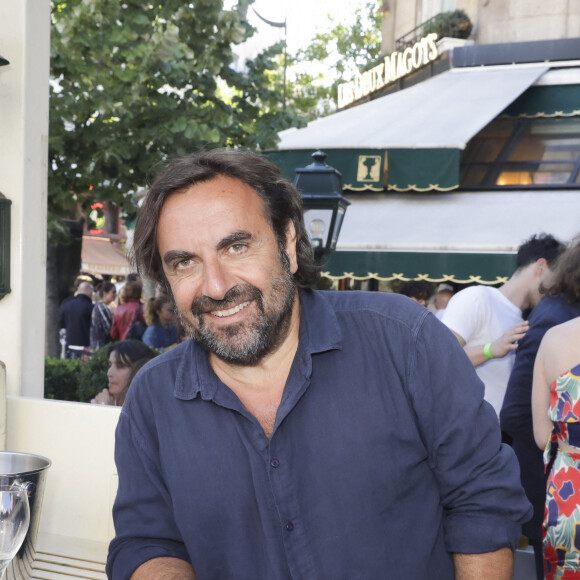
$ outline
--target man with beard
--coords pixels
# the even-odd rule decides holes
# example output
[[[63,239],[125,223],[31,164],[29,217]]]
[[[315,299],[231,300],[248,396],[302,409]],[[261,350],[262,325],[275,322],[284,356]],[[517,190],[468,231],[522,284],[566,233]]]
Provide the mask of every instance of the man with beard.
[[[319,273],[302,219],[300,195],[264,157],[246,152],[215,149],[173,161],[154,182],[139,213],[134,239],[135,257],[142,273],[169,288],[182,322],[192,338],[147,365],[136,377],[120,415],[115,453],[120,483],[114,509],[116,536],[110,547],[107,570],[110,579],[232,579],[241,580],[424,578],[481,578],[501,580],[511,578],[513,549],[531,509],[520,487],[517,464],[510,449],[501,445],[499,427],[492,407],[483,402],[483,388],[457,340],[424,308],[398,295],[312,291]]]

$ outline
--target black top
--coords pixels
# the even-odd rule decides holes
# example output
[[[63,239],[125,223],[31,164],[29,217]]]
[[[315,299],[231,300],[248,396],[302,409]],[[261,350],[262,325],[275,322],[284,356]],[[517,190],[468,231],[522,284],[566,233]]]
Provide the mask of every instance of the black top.
[[[66,342],[67,346],[90,346],[90,336],[91,316],[93,308],[92,300],[84,294],[78,294],[78,295],[63,302],[60,308],[60,319],[59,328],[66,328]]]

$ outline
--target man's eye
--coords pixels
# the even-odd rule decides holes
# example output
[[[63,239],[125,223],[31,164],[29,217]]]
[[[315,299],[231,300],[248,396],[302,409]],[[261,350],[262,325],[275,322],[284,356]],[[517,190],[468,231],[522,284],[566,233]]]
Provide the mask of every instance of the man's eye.
[[[176,261],[175,268],[177,270],[182,270],[187,268],[191,266],[193,262],[193,260],[189,259],[184,259],[177,262]]]
[[[241,253],[245,251],[247,247],[245,244],[237,243],[239,244],[234,244],[229,247],[229,252],[233,254],[237,254]]]

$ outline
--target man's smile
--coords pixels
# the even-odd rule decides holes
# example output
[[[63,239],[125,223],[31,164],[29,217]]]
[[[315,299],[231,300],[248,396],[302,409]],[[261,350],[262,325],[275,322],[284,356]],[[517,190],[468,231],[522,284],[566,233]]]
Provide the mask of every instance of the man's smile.
[[[225,317],[233,315],[239,312],[245,308],[250,304],[250,301],[247,301],[240,304],[229,309],[211,311],[211,314],[218,317]]]

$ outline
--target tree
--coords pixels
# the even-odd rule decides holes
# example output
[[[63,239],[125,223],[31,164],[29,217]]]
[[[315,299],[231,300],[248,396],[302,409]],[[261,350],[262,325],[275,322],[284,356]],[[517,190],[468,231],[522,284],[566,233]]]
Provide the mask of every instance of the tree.
[[[52,15],[49,168],[49,230],[53,234],[63,231],[60,219],[73,213],[79,203],[86,211],[94,200],[111,200],[121,205],[132,206],[129,194],[144,186],[148,172],[157,161],[209,144],[266,148],[275,145],[277,131],[292,124],[292,117],[271,106],[264,113],[263,108],[273,97],[264,81],[274,55],[267,55],[253,65],[246,76],[229,68],[234,59],[232,48],[252,34],[253,30],[246,21],[247,8],[253,0],[239,0],[234,10],[222,10],[222,2],[214,0],[147,2],[108,0],[52,0]],[[235,91],[235,98],[228,97],[228,91]]]
[[[52,0],[48,213],[48,263],[47,354],[56,354],[56,297],[54,291],[58,278],[55,245],[65,243],[71,237],[64,218],[78,219],[79,206],[87,215],[94,201],[111,201],[130,212],[135,212],[134,194],[146,185],[150,169],[163,159],[208,146],[240,146],[254,149],[275,147],[278,131],[297,123],[291,114],[278,107],[280,97],[269,85],[268,76],[277,56],[275,47],[253,62],[245,75],[229,67],[234,60],[233,47],[247,39],[255,31],[246,21],[247,8],[254,0],[238,0],[234,8],[225,11],[221,0],[142,2],[134,0]]]
[[[292,57],[292,66],[295,79],[291,85],[294,102],[295,112],[306,114],[309,120],[326,115],[336,110],[337,90],[338,85],[353,77],[357,73],[373,67],[381,57],[381,15],[378,9],[380,4],[379,0],[368,0],[363,6],[356,9],[354,22],[349,26],[339,23],[329,14],[330,30],[317,34],[306,49],[300,50]],[[326,77],[322,71],[312,72],[315,63],[321,63],[327,72]]]

